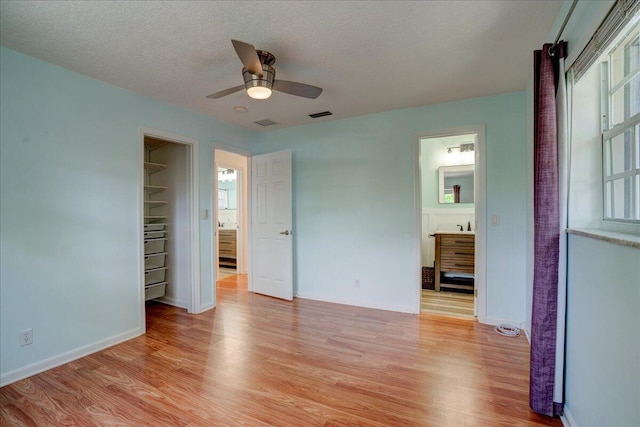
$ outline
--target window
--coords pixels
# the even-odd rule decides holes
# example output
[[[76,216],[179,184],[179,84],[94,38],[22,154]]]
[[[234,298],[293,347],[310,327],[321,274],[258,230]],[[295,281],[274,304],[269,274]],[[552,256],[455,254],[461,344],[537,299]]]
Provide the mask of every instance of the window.
[[[568,74],[569,124],[569,189],[568,224],[570,228],[599,229],[603,231],[640,234],[640,23],[640,1],[617,0],[613,5],[605,18],[590,40],[570,66]]]
[[[442,203],[454,203],[454,200],[453,187],[445,187],[444,190],[444,202]]]
[[[601,63],[602,95],[601,99],[602,135],[603,210],[603,220],[610,221],[640,223],[640,25],[636,24],[609,53]]]
[[[226,189],[218,189],[218,209],[228,209],[229,205],[228,200],[228,190]]]

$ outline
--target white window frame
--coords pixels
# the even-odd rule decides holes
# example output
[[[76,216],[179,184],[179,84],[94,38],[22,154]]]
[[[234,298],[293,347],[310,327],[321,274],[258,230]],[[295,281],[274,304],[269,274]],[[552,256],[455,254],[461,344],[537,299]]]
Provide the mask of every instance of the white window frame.
[[[611,115],[613,99],[614,94],[628,83],[635,77],[640,74],[640,65],[631,70],[618,82],[612,87],[610,76],[612,75],[612,64],[611,55],[619,48],[625,48],[640,38],[640,34],[635,37],[624,46],[620,45],[632,34],[640,29],[640,24],[635,24],[624,36],[620,41],[613,45],[606,57],[601,63],[601,114],[602,184],[602,219],[604,224],[640,224],[640,157],[638,152],[640,148],[640,111],[621,122],[613,125]],[[633,163],[629,169],[621,172],[614,173],[610,164],[612,156],[610,140],[630,130],[631,140],[629,157]],[[631,187],[628,192],[630,199],[624,206],[630,210],[629,214],[630,218],[616,217],[615,208],[613,217],[607,206],[615,206],[615,191],[609,191],[608,183],[628,179]]]

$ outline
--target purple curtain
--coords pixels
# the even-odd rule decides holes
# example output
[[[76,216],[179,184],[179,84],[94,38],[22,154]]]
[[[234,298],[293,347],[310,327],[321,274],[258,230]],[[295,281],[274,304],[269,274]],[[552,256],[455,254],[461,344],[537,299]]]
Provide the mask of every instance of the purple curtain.
[[[557,122],[556,99],[560,58],[564,58],[566,50],[566,42],[561,42],[556,47],[553,55],[549,54],[550,44],[545,44],[542,50],[534,51],[534,267],[531,333],[530,394],[530,406],[536,412],[550,416],[562,415],[563,402],[554,402],[554,387],[556,363],[556,340],[558,293],[558,279],[560,224]]]
[[[455,185],[453,186],[454,198],[454,203],[460,203],[460,194],[461,186],[459,185]]]

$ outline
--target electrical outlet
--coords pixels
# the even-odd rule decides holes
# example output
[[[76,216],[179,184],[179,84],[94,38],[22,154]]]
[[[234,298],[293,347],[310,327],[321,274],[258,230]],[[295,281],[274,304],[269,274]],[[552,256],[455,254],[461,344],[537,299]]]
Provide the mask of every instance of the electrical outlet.
[[[354,287],[356,288],[360,288],[360,280],[358,279],[356,279],[354,283]]]
[[[22,346],[29,345],[33,343],[33,332],[32,327],[28,329],[22,330],[20,333],[20,345]]]

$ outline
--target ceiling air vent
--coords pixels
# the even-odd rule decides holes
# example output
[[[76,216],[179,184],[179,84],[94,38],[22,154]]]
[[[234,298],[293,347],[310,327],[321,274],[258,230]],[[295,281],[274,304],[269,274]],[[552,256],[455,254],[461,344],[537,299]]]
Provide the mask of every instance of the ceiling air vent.
[[[321,117],[328,116],[332,115],[333,113],[329,111],[323,111],[325,112],[313,113],[315,114],[310,114],[309,117],[313,118],[317,118]]]
[[[255,121],[254,123],[264,127],[273,125],[277,124],[277,123],[269,119],[262,119],[264,120]]]

